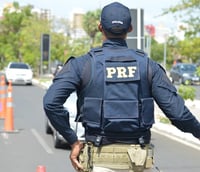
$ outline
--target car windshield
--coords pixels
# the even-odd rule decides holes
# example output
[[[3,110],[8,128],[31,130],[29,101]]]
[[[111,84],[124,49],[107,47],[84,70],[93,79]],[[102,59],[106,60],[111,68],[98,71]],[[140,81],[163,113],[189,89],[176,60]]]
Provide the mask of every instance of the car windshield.
[[[181,71],[186,72],[195,72],[196,71],[196,67],[193,65],[181,65],[180,67]]]
[[[12,63],[10,66],[10,68],[24,69],[29,69],[29,68],[26,64],[18,63]]]

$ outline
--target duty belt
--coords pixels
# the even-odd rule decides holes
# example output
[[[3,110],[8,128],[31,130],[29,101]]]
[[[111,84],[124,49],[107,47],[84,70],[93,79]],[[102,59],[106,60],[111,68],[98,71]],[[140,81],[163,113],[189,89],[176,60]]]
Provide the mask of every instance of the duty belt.
[[[135,172],[141,172],[146,168],[151,168],[153,163],[153,147],[150,145],[144,145],[144,147],[140,147],[142,146],[138,144],[137,145],[119,144],[114,144],[103,146],[97,147],[95,146],[91,143],[87,143],[82,151],[79,158],[80,162],[84,168],[83,172],[91,172],[93,168],[93,166],[101,167],[113,169],[127,170],[131,170]]]

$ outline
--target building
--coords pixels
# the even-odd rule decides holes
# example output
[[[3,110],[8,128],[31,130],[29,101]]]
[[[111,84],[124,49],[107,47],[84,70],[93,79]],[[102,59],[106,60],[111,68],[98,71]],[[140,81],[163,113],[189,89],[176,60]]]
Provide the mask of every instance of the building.
[[[72,28],[72,35],[71,33],[72,38],[76,39],[79,38],[85,37],[87,35],[83,28],[83,21],[84,13],[78,12],[74,12],[73,14],[73,18],[71,23],[72,27],[71,30]]]

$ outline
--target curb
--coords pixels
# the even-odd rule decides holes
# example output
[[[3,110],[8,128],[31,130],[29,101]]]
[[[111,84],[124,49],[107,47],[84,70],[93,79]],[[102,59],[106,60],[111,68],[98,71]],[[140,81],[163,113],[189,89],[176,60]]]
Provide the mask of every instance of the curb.
[[[35,79],[32,80],[33,84],[34,84],[39,86],[46,90],[47,90],[50,85],[51,85],[52,81],[44,82],[40,82],[39,80]]]
[[[158,134],[164,135],[165,136],[171,139],[175,140],[184,144],[200,151],[200,143],[199,139],[195,138],[192,134],[188,133],[185,133],[178,129],[174,126],[170,124],[166,124],[158,122],[156,122],[153,126],[151,130],[152,131]]]

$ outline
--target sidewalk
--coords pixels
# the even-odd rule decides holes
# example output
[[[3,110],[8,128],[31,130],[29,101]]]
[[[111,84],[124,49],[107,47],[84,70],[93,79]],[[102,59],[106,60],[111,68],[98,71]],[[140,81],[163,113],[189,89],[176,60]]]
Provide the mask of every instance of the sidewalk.
[[[180,142],[194,148],[198,150],[200,150],[200,143],[199,139],[195,138],[192,134],[188,133],[185,133],[181,131],[174,126],[170,124],[166,123],[163,123],[159,121],[160,117],[165,117],[164,113],[161,111],[159,107],[155,104],[155,123],[152,128],[152,131],[159,133],[168,137],[172,139]],[[200,121],[200,100],[196,100],[192,101],[191,100],[187,100],[186,99],[185,104],[188,108],[199,121]]]
[[[163,123],[159,121],[160,117],[165,117],[165,116],[158,106],[155,103],[155,123],[152,128],[152,131],[164,135],[180,142],[187,145],[199,150],[200,150],[200,141],[194,137],[193,136],[193,135],[189,133],[185,133],[181,131],[172,125],[167,123]],[[196,100],[192,101],[191,100],[187,100],[186,99],[185,104],[188,108],[199,121],[200,121],[200,100]],[[50,81],[44,82],[40,82],[36,79],[32,82],[41,86],[45,89],[47,89],[52,82]]]

